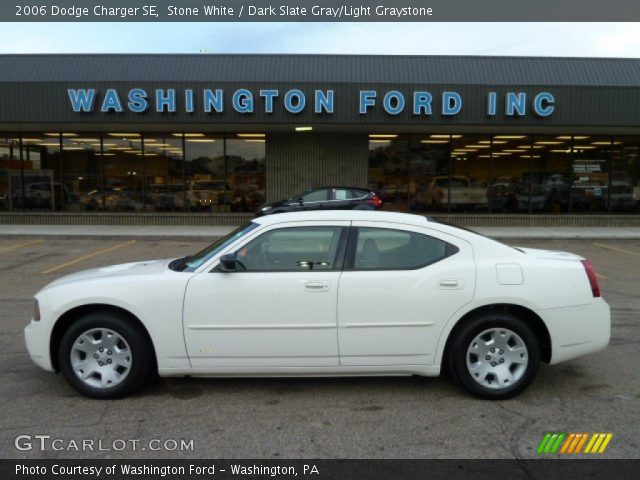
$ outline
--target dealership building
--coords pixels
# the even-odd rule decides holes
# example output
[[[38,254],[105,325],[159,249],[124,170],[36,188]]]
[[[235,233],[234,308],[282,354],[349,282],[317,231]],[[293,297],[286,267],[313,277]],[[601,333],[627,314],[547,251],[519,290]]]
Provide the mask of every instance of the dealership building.
[[[473,224],[475,217],[489,224],[640,225],[640,59],[499,57],[303,55],[0,55],[0,223],[53,223],[235,225],[250,217],[263,202],[292,197],[315,186],[365,187],[380,195],[385,209],[431,215]],[[345,199],[356,193],[348,187],[329,193]]]

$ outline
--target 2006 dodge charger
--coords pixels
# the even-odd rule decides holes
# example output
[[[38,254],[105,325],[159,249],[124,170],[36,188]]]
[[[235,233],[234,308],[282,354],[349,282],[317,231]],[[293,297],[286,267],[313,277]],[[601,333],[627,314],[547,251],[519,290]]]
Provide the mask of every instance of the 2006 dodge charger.
[[[611,311],[601,296],[594,268],[587,260],[571,253],[510,247],[474,233],[409,214],[359,211],[316,211],[259,217],[198,253],[185,258],[139,262],[87,270],[58,279],[36,294],[33,318],[24,331],[31,358],[45,370],[60,371],[77,391],[95,398],[117,398],[140,388],[155,371],[162,376],[239,376],[438,375],[444,367],[472,394],[489,399],[508,398],[524,390],[534,379],[541,361],[554,364],[602,349],[609,343]]]

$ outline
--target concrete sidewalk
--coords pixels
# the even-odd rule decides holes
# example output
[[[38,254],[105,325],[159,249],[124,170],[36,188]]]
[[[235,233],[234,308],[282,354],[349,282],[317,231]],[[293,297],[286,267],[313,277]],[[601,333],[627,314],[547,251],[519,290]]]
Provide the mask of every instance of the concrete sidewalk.
[[[0,236],[55,236],[64,237],[68,236],[79,237],[157,237],[161,238],[170,237],[219,237],[231,231],[235,227],[172,227],[146,226],[114,226],[92,225],[0,225]],[[574,238],[589,239],[640,239],[640,228],[585,228],[581,227],[527,228],[487,227],[475,227],[470,230],[495,238],[568,239]]]

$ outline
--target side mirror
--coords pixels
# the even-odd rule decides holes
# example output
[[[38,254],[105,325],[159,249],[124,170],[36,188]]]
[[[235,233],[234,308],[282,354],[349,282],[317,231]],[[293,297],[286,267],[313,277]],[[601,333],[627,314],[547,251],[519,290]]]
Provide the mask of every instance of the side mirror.
[[[217,268],[219,271],[227,273],[236,271],[236,253],[229,253],[224,255],[220,258],[220,262]]]

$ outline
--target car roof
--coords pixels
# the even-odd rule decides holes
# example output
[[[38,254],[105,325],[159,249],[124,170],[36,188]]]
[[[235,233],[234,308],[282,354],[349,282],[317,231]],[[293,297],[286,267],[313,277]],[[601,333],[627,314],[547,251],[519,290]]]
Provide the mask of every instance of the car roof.
[[[426,216],[394,212],[358,210],[314,210],[305,212],[291,212],[268,215],[256,218],[253,221],[262,225],[267,225],[287,222],[306,221],[375,221],[406,224],[412,225],[423,226],[429,221]]]

